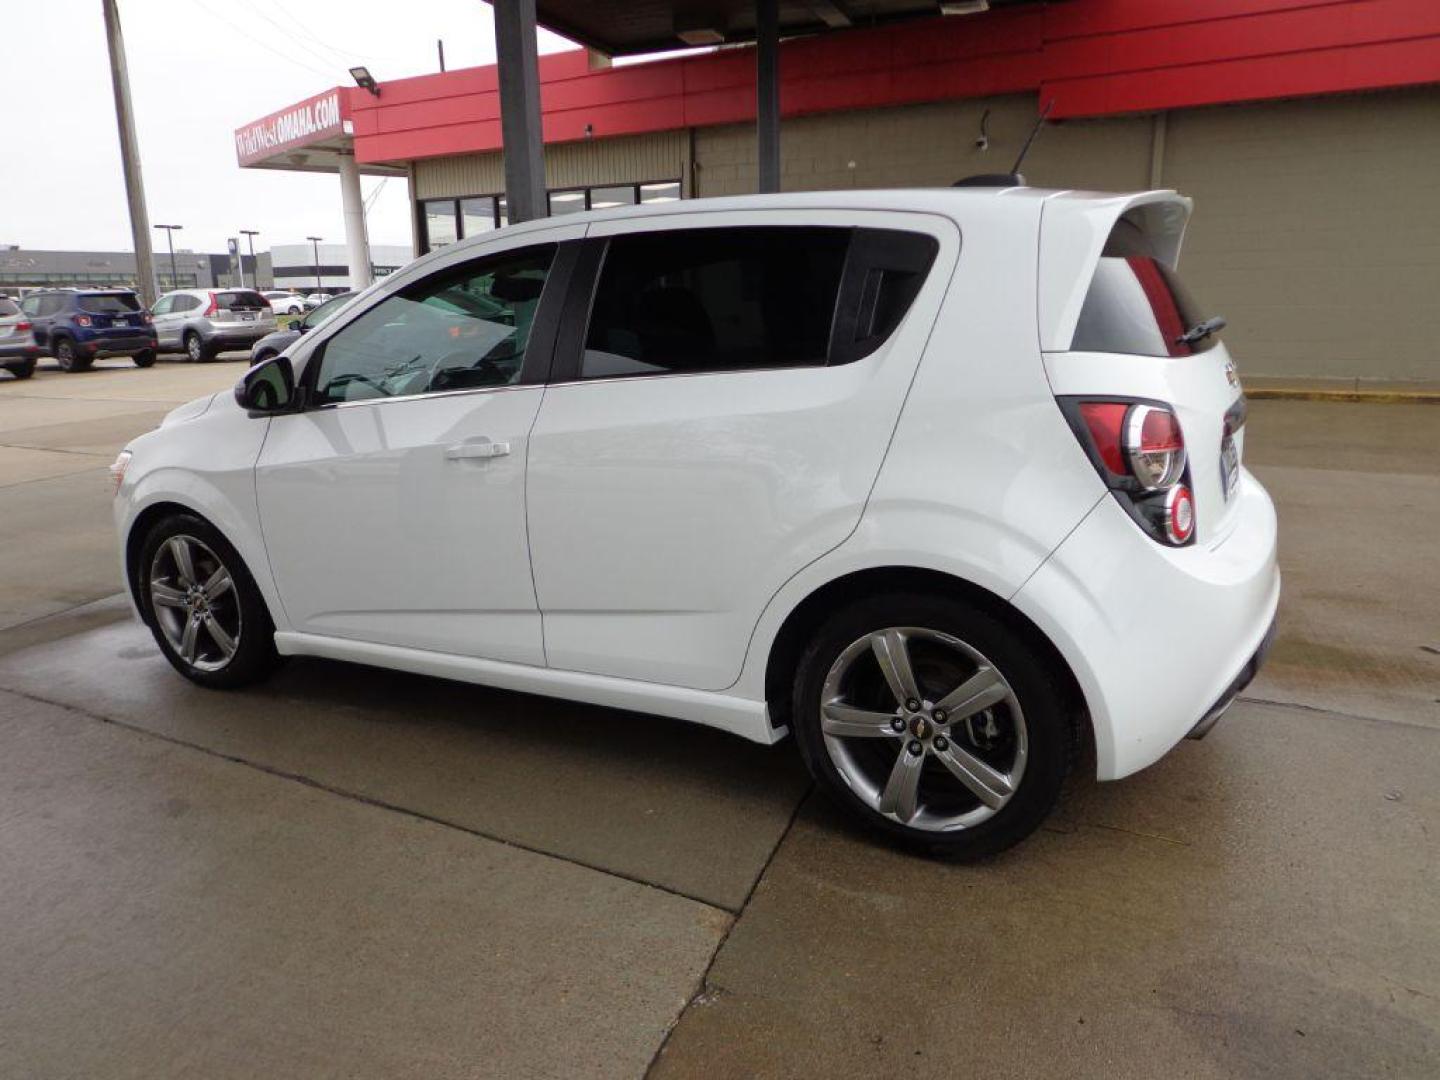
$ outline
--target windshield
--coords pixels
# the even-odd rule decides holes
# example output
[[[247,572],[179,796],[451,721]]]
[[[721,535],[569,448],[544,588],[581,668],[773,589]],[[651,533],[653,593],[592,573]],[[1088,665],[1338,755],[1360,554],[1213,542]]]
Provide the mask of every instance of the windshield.
[[[353,293],[347,293],[333,298],[313,309],[302,321],[307,328],[314,328],[345,306],[357,294]]]
[[[85,311],[101,314],[121,314],[141,311],[141,307],[137,297],[132,293],[106,293],[104,294],[82,294],[78,299],[78,306]]]

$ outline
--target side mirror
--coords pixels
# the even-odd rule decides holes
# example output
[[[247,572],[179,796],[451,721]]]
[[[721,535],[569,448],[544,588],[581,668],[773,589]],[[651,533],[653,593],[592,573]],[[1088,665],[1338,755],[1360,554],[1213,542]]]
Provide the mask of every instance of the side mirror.
[[[235,399],[240,406],[252,414],[274,414],[289,411],[296,399],[293,367],[288,356],[279,355],[256,365],[248,370],[237,383],[234,390]]]

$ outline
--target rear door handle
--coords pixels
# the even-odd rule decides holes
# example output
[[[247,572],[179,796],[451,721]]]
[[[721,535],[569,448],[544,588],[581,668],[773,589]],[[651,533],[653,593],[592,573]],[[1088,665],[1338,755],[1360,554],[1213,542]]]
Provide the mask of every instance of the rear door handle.
[[[510,446],[508,442],[497,442],[484,437],[477,439],[453,444],[445,448],[444,457],[448,460],[475,459],[488,459],[504,456],[510,454]]]

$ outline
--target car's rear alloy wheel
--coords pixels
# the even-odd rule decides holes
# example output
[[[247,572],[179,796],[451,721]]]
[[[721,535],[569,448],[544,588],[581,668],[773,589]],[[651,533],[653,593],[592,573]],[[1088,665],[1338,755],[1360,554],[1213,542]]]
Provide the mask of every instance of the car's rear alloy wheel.
[[[1025,774],[1029,737],[1023,712],[1013,688],[987,657],[958,638],[922,627],[891,627],[866,634],[849,645],[833,663],[822,690],[821,727],[830,759],[851,791],[878,814],[912,829],[936,832],[974,826],[992,817],[1010,801]]]
[[[140,606],[165,657],[182,674],[200,684],[213,687],[239,686],[264,676],[279,661],[273,643],[273,625],[258,589],[235,549],[209,523],[189,514],[176,514],[159,522],[145,538],[136,582]]]
[[[175,533],[157,551],[150,570],[149,593],[158,626],[181,659],[199,672],[214,672],[226,666],[236,655],[245,629],[232,574],[210,548],[193,536]]]
[[[801,662],[794,713],[797,741],[814,777],[868,827],[911,846],[938,853],[974,858],[1000,851],[1031,833],[1053,806],[1073,750],[1074,727],[1051,673],[1012,624],[940,597],[898,596],[865,601],[839,614],[824,626]]]
[[[198,334],[192,332],[185,335],[184,344],[187,355],[190,360],[197,363],[205,361],[209,358],[205,345]]]
[[[73,341],[67,337],[61,337],[55,342],[54,355],[61,369],[66,372],[79,372],[87,369],[92,365],[89,357],[83,357],[79,354]]]

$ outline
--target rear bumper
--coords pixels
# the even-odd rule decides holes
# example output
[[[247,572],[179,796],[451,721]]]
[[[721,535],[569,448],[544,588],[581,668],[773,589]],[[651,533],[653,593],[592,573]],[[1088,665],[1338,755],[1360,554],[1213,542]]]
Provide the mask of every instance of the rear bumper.
[[[44,352],[35,344],[7,344],[0,346],[0,364],[25,362],[39,358]]]
[[[1084,694],[1094,731],[1099,779],[1117,779],[1152,764],[1188,734],[1204,732],[1254,674],[1267,649],[1278,605],[1280,581],[1276,557],[1276,518],[1269,495],[1247,471],[1237,489],[1233,529],[1215,542],[1175,550],[1146,538],[1111,497],[1105,496],[1012,600],[1044,631],[1066,659]]]
[[[1216,702],[1187,734],[1187,738],[1197,740],[1204,738],[1229,709],[1236,699],[1250,684],[1258,673],[1273,646],[1277,628],[1276,621],[1273,621],[1256,652]]]
[[[154,333],[137,332],[132,334],[94,335],[77,341],[76,348],[89,357],[132,356],[137,353],[157,348],[157,340]]]
[[[217,328],[201,333],[202,340],[208,345],[227,349],[243,347],[247,349],[262,338],[276,332],[273,322],[266,325],[256,325],[252,327],[228,326],[223,329]]]

